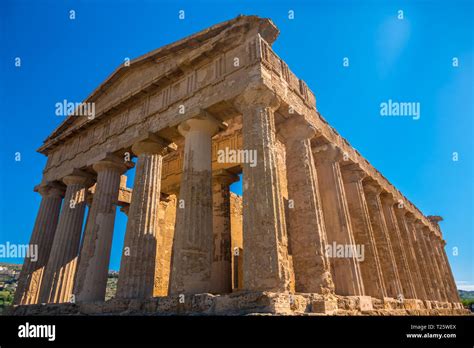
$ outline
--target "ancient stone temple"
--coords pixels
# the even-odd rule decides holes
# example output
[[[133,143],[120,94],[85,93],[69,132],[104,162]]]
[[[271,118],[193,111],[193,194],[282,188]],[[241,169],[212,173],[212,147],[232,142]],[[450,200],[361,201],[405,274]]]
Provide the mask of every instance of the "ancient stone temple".
[[[463,314],[439,225],[440,216],[425,216],[323,119],[317,110],[315,95],[271,49],[279,31],[271,21],[254,16],[240,16],[146,54],[120,67],[83,102],[95,105],[95,117],[68,116],[38,150],[48,158],[41,182],[36,188],[42,199],[30,241],[39,247],[38,262],[25,261],[16,294],[14,314],[57,313],[165,313],[242,314],[259,312],[293,314],[311,313],[330,314]],[[106,283],[117,207],[128,216],[116,296],[105,302]],[[229,185],[242,179],[243,198],[230,192]],[[126,173],[135,166],[135,182],[127,183]]]

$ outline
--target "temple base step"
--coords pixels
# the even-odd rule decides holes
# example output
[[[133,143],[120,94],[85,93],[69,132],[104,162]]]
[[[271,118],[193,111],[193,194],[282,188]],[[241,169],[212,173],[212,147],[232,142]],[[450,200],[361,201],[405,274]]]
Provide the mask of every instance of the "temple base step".
[[[470,311],[452,303],[431,302],[427,303],[419,300],[407,299],[402,302],[378,299],[367,296],[347,296],[300,293],[295,294],[287,293],[261,292],[236,292],[231,294],[221,295],[204,294],[157,297],[144,300],[128,299],[112,299],[105,302],[83,303],[79,304],[71,303],[26,305],[16,306],[9,309],[8,315],[156,315],[165,316],[172,315],[317,315],[469,315]]]

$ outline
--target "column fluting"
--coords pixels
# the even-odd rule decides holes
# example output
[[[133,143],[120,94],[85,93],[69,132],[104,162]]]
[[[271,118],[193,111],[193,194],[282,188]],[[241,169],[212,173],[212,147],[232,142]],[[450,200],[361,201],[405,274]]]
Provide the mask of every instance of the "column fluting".
[[[60,303],[74,301],[71,297],[82,230],[86,203],[85,198],[86,189],[92,182],[88,176],[76,173],[62,178],[67,187],[48,263],[45,272],[40,294],[40,301],[43,303]]]
[[[353,162],[342,167],[342,173],[345,189],[355,242],[359,245],[364,247],[364,253],[363,260],[359,262],[364,283],[365,294],[381,299],[387,296],[385,286],[383,279],[383,271],[381,266],[369,213],[369,209],[367,204],[362,181],[368,175]]]
[[[279,133],[285,138],[286,154],[288,197],[292,204],[288,210],[288,233],[295,277],[295,289],[298,292],[330,294],[335,288],[330,269],[330,262],[326,254],[327,239],[318,184],[318,177],[311,148],[310,140],[317,134],[316,129],[295,116],[280,127]]]
[[[339,148],[332,144],[328,143],[313,148],[313,153],[317,172],[327,238],[326,256],[331,251],[329,257],[336,294],[345,295],[361,296],[365,293],[363,281],[359,263],[357,259],[357,251],[342,177],[340,163],[343,159],[343,155]],[[350,252],[340,256],[338,250],[342,248]]]
[[[20,305],[33,304],[38,303],[39,294],[41,286],[44,270],[48,261],[59,217],[64,188],[57,184],[38,185],[35,189],[42,197],[29,244],[30,247],[37,248],[37,255],[35,261],[31,257],[25,258],[19,278],[17,287],[14,298],[14,304]]]
[[[205,117],[190,119],[181,123],[178,129],[185,138],[184,159],[179,198],[177,205],[176,223],[173,250],[172,269],[170,277],[170,294],[177,294],[186,293],[190,294],[210,292],[211,288],[211,268],[213,252],[212,176],[211,160],[212,152],[212,136],[218,132],[219,125],[216,120]]]
[[[85,302],[104,301],[108,272],[116,209],[121,174],[127,169],[127,165],[118,158],[111,156],[94,164],[93,168],[97,173],[97,184],[89,214],[87,224],[79,257],[75,282],[73,291],[77,302]]]
[[[383,211],[380,195],[383,189],[373,181],[363,181],[364,190],[369,209],[369,213],[371,221],[378,253],[381,264],[387,296],[394,298],[399,298],[402,294],[402,288],[396,263],[393,249]]]
[[[138,156],[132,197],[128,213],[128,219],[117,288],[117,298],[147,298],[153,296],[156,266],[156,253],[160,252],[157,248],[157,239],[159,235],[159,216],[161,185],[162,160],[166,147],[165,141],[154,141],[150,139],[135,143],[132,147],[133,153]]]

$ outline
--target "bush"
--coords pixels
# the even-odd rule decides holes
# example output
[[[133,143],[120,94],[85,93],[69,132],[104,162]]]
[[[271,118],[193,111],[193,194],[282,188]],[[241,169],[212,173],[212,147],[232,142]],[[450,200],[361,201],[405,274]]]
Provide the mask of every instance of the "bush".
[[[9,305],[12,303],[13,299],[13,294],[8,291],[0,291],[0,306]]]
[[[461,301],[464,306],[470,309],[473,308],[474,308],[474,299],[462,299],[462,301]]]

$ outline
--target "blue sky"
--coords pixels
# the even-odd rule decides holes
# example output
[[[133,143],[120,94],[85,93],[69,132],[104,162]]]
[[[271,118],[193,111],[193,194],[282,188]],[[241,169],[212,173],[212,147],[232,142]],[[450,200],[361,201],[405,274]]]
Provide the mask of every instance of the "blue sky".
[[[318,108],[327,121],[416,205],[427,215],[442,215],[445,220],[441,224],[447,243],[448,256],[460,288],[474,290],[474,184],[474,129],[473,84],[474,42],[473,38],[474,6],[472,1],[246,1],[121,1],[17,1],[5,0],[0,2],[0,106],[2,121],[0,132],[2,170],[0,170],[0,243],[28,243],[40,200],[32,188],[40,182],[46,158],[35,152],[45,138],[63,119],[54,115],[54,104],[63,100],[81,101],[127,57],[133,58],[210,26],[241,14],[254,14],[272,19],[281,32],[273,48],[297,76],[305,80],[316,95]],[[405,117],[381,117],[379,104],[388,100],[421,103],[420,120]],[[110,268],[118,270],[126,222],[125,216],[118,212]],[[76,20],[69,20],[69,10],[76,11]],[[179,10],[185,10],[185,20],[178,20]],[[458,57],[459,67],[452,67],[453,57]],[[15,57],[21,58],[21,67],[15,67]],[[343,57],[349,58],[349,67],[343,67]],[[21,161],[15,161],[15,152],[21,152]],[[21,259],[0,259],[7,262],[21,262]],[[459,160],[453,162],[453,152],[458,152]],[[294,19],[287,18],[290,10],[294,11]],[[398,19],[399,10],[403,11],[403,19]],[[129,186],[133,181],[133,171],[129,178]],[[453,248],[457,248],[459,255],[453,255]]]

